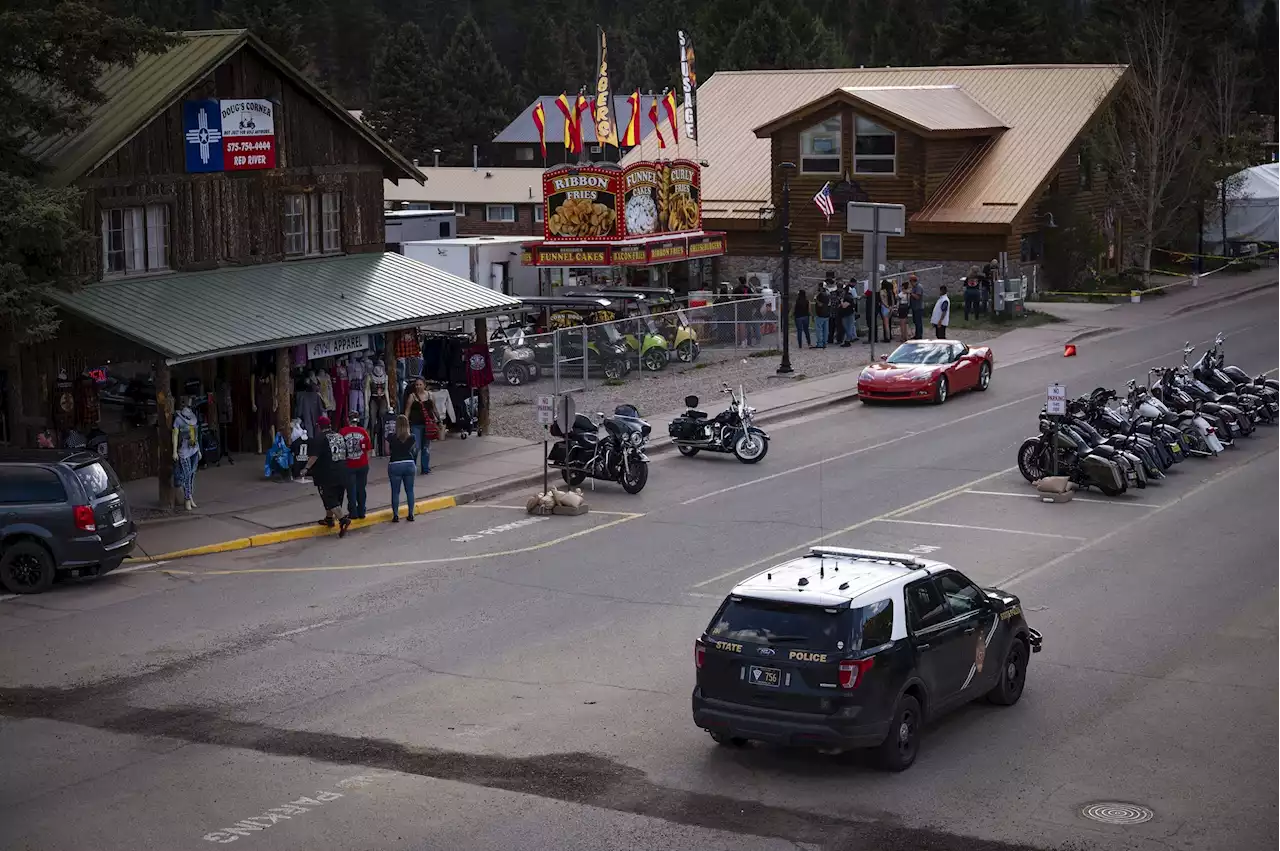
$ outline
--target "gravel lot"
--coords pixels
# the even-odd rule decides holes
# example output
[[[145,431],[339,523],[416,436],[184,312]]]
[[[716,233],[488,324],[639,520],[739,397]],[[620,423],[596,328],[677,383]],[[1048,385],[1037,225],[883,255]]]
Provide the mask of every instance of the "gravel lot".
[[[775,350],[759,347],[706,347],[695,364],[683,364],[673,360],[662,372],[642,374],[635,369],[617,386],[607,386],[600,377],[592,377],[585,398],[577,398],[578,410],[587,412],[612,411],[618,404],[631,403],[646,417],[680,408],[686,395],[699,395],[708,409],[719,410],[720,402],[717,392],[722,383],[744,386],[748,394],[769,389],[779,383],[776,372],[780,357]],[[507,386],[500,377],[490,388],[490,433],[535,441],[543,439],[543,429],[536,423],[533,405],[536,395],[552,393],[550,377],[518,387]],[[791,358],[795,375],[811,378],[860,368],[868,362],[868,345],[861,343],[848,348],[792,349]],[[948,335],[976,345],[999,335],[1002,331],[964,329]],[[581,386],[581,375],[575,371],[574,376],[561,378],[565,387]],[[655,431],[665,435],[666,424],[654,422]],[[885,353],[884,343],[879,343],[876,352]],[[759,356],[765,351],[775,352],[765,356]]]

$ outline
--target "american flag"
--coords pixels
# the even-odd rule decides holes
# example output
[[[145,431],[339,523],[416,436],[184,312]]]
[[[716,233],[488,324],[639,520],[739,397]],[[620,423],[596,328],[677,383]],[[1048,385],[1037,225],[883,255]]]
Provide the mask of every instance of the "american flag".
[[[814,197],[813,201],[824,214],[829,224],[831,216],[835,213],[830,188],[830,184],[828,181]]]

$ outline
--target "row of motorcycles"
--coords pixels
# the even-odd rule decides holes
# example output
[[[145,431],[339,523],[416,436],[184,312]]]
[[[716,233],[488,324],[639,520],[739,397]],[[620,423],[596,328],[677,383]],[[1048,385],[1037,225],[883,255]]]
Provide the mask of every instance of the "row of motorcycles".
[[[551,434],[559,440],[551,446],[547,459],[548,465],[561,471],[561,476],[568,485],[577,486],[588,478],[619,483],[628,494],[638,494],[647,484],[649,459],[644,451],[651,434],[651,427],[632,404],[616,406],[613,416],[598,412],[595,420],[583,414],[574,414],[567,433],[558,423],[551,426]],[[769,435],[753,423],[755,409],[747,405],[745,390],[740,386],[736,393],[726,383],[720,390],[731,398],[728,407],[713,418],[698,409],[699,397],[690,395],[685,398],[686,411],[669,424],[669,438],[683,456],[691,458],[700,452],[731,453],[742,463],[755,464],[768,453]]]
[[[1193,366],[1189,361],[1195,347],[1185,344],[1181,366],[1151,368],[1146,386],[1130,378],[1123,399],[1113,390],[1098,387],[1091,393],[1068,402],[1065,416],[1049,416],[1046,409],[1040,413],[1039,434],[1024,441],[1018,451],[1018,469],[1031,483],[1052,474],[1065,475],[1080,488],[1094,487],[1109,496],[1117,496],[1131,487],[1145,488],[1149,481],[1163,478],[1169,469],[1189,457],[1213,457],[1235,445],[1235,440],[1254,434],[1258,424],[1276,424],[1280,417],[1280,382],[1261,375],[1251,377],[1239,367],[1225,364],[1224,337],[1221,333]]]

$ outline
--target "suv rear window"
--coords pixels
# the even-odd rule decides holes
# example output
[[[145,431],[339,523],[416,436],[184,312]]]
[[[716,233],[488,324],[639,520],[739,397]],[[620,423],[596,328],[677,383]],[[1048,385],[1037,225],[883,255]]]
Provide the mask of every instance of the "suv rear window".
[[[0,505],[16,505],[61,503],[66,501],[66,493],[62,483],[54,471],[37,467],[16,467],[7,469],[0,468]]]
[[[119,487],[119,483],[113,471],[99,462],[93,462],[77,468],[75,472],[83,487],[92,499],[97,499],[113,492]]]
[[[710,637],[733,641],[824,650],[836,650],[848,646],[853,621],[850,610],[787,603],[743,597],[730,597],[707,629]]]

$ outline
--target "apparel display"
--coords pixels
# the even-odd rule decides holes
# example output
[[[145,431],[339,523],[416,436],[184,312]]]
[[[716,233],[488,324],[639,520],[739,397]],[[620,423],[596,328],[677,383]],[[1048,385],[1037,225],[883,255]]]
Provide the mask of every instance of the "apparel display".
[[[335,407],[332,420],[338,422],[346,422],[348,408],[350,384],[346,365],[347,359],[341,357],[333,370],[333,386]]]
[[[269,446],[271,442],[277,403],[276,399],[274,375],[270,372],[262,372],[254,381],[251,399],[254,415],[254,428],[257,453],[262,454],[264,446]],[[265,434],[266,440],[262,440]]]
[[[319,419],[325,415],[320,396],[316,388],[317,383],[314,379],[308,378],[302,391],[298,393],[295,401],[294,412],[310,435],[319,433],[318,424]]]
[[[192,409],[193,401],[190,397],[183,399],[183,407],[174,415],[172,429],[174,469],[174,485],[182,489],[187,511],[197,508],[193,498],[194,479],[200,461],[199,424],[196,415]]]
[[[358,352],[348,363],[349,395],[347,408],[348,414],[354,413],[358,415],[363,424],[367,410],[366,401],[366,389],[367,367],[363,352]]]
[[[320,395],[323,408],[332,415],[336,410],[332,378],[327,370],[321,369],[318,373],[318,388]]]
[[[383,360],[378,360],[374,364],[369,376],[369,429],[379,456],[385,454],[384,430],[386,420],[391,412],[388,391],[388,377]]]

